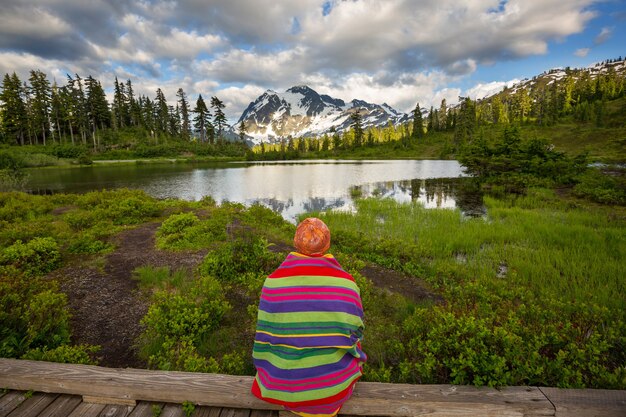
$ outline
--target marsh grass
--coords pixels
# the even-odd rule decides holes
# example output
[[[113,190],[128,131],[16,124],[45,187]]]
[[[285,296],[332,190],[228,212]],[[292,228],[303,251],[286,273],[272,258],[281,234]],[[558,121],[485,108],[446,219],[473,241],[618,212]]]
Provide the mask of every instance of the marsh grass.
[[[588,210],[546,207],[545,194],[543,190],[529,196],[507,201],[485,198],[488,211],[487,218],[465,218],[456,210],[427,210],[416,204],[402,205],[390,200],[368,199],[356,201],[358,215],[341,212],[326,213],[322,216],[333,232],[339,249],[358,254],[361,244],[365,244],[365,257],[389,257],[388,263],[400,266],[394,259],[406,260],[403,269],[419,268],[434,285],[442,285],[437,274],[445,270],[452,270],[457,281],[506,279],[510,283],[527,287],[538,293],[547,293],[570,300],[589,300],[617,309],[626,307],[626,299],[614,296],[625,293],[623,261],[626,255],[626,244],[623,231],[624,223],[612,220],[606,211]],[[507,266],[507,277],[497,278],[499,265]],[[460,254],[464,260],[460,269],[458,260]]]
[[[531,190],[526,196],[508,196],[504,199],[486,198],[487,214],[484,218],[464,218],[458,210],[426,210],[418,204],[400,204],[390,200],[372,199],[357,200],[357,213],[333,212],[319,214],[333,231],[333,250],[409,273],[426,280],[444,296],[446,304],[433,306],[411,306],[395,300],[387,316],[394,318],[388,323],[375,304],[365,308],[372,317],[364,348],[371,353],[366,379],[399,382],[436,383],[448,382],[487,385],[533,384],[559,386],[625,387],[626,383],[624,344],[626,293],[623,261],[626,249],[624,234],[625,217],[619,208],[607,208],[559,198],[550,190]]]

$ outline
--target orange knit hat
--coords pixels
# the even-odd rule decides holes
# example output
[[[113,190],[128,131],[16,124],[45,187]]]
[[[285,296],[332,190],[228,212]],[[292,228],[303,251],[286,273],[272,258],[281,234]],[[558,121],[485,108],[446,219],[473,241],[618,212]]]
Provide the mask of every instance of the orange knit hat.
[[[326,224],[321,220],[317,218],[305,218],[297,227],[294,239],[294,244],[298,252],[310,256],[322,256],[330,248],[330,232]]]

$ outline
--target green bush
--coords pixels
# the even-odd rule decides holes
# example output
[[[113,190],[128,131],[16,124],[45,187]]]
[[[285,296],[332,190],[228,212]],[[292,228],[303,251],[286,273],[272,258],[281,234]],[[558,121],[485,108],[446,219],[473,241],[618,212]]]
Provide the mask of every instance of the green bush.
[[[22,271],[27,275],[42,275],[55,269],[60,265],[61,257],[57,243],[53,238],[47,237],[41,238],[37,237],[26,243],[18,241],[4,250],[0,255],[0,265],[11,265]]]
[[[614,177],[603,173],[597,169],[591,169],[580,177],[580,181],[574,188],[574,194],[580,197],[588,198],[593,201],[604,204],[613,204],[622,205],[626,204],[626,180],[622,177]]]
[[[23,155],[17,153],[10,150],[0,150],[0,171],[5,169],[10,170],[17,170],[26,166],[25,164]]]
[[[66,295],[57,292],[55,285],[38,277],[28,277],[13,267],[0,267],[0,325],[0,357],[7,357],[18,358],[34,349],[50,350],[69,343],[70,329]]]
[[[75,231],[85,230],[90,228],[97,223],[98,219],[96,213],[89,211],[73,211],[65,214],[63,218],[68,225]]]
[[[624,387],[625,369],[616,365],[624,362],[625,356],[617,347],[621,345],[625,328],[623,322],[611,323],[602,329],[601,324],[609,318],[608,310],[590,305],[574,309],[568,314],[563,314],[571,307],[558,300],[543,300],[542,306],[535,302],[525,303],[503,316],[499,308],[503,300],[485,293],[478,294],[471,291],[485,292],[483,287],[464,289],[464,297],[481,311],[468,314],[457,306],[439,306],[429,309],[418,309],[403,325],[409,341],[407,347],[408,358],[400,368],[400,378],[409,382],[424,383],[449,382],[455,384],[467,384],[496,386],[513,385],[531,385],[569,387]],[[519,297],[531,300],[520,291]],[[481,303],[476,297],[485,299]]]
[[[100,346],[84,345],[77,345],[73,346],[67,345],[62,345],[52,349],[42,348],[38,348],[30,350],[20,358],[23,359],[53,362],[60,363],[67,363],[91,365],[97,365],[97,360],[93,357],[99,350]]]
[[[210,217],[201,221],[192,213],[186,213],[174,214],[164,221],[157,233],[157,247],[164,249],[177,250],[200,249],[206,248],[217,242],[224,241],[227,237],[226,228],[232,217],[228,211],[220,210],[213,210]]]
[[[82,254],[93,254],[110,252],[113,248],[112,244],[105,242],[96,238],[90,233],[84,233],[72,239],[67,249],[69,253]]]
[[[224,315],[230,308],[230,304],[226,301],[220,284],[214,278],[208,277],[199,278],[190,288],[183,292],[170,292],[162,290],[155,293],[153,302],[142,322],[146,329],[142,336],[142,346],[141,353],[147,359],[150,366],[165,369],[209,372],[218,369],[217,363],[213,360],[204,358],[198,354],[197,347],[208,334],[218,326]]]
[[[53,206],[48,199],[43,196],[35,196],[18,192],[8,192],[6,193],[0,193],[0,221],[3,220],[11,222],[22,220],[31,220],[52,210]]]
[[[267,250],[268,243],[263,239],[252,236],[247,236],[242,238],[237,238],[230,242],[224,244],[206,256],[199,268],[201,275],[206,276],[212,276],[223,282],[238,282],[244,277],[247,272],[268,274],[276,268],[282,260],[282,255],[276,254]]]
[[[198,217],[193,213],[181,213],[172,215],[167,219],[163,223],[160,228],[158,233],[163,235],[167,235],[184,232],[185,229],[198,223],[199,221]]]

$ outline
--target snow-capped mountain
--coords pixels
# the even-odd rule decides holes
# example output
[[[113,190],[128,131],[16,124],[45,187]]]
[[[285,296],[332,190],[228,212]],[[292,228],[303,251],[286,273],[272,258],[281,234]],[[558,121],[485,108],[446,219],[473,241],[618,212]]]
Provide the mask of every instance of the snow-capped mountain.
[[[529,79],[525,78],[500,91],[491,92],[485,95],[481,100],[489,100],[496,96],[503,96],[516,94],[520,90],[524,90],[532,92],[538,89],[546,88],[554,84],[558,84],[568,77],[575,81],[582,77],[589,77],[592,81],[599,75],[604,75],[612,71],[618,76],[622,77],[626,76],[626,58],[619,58],[619,59],[603,61],[585,68],[553,68]]]
[[[362,100],[353,100],[347,103],[342,100],[325,95],[321,95],[309,87],[304,85],[293,87],[280,94],[269,89],[248,106],[234,126],[238,126],[243,119],[246,127],[246,135],[255,143],[276,141],[287,137],[316,136],[328,133],[333,127],[340,132],[350,128],[350,115],[359,110],[362,117],[364,127],[383,126],[389,123],[398,124],[408,120],[409,116],[394,109],[385,103],[381,105],[369,103]]]

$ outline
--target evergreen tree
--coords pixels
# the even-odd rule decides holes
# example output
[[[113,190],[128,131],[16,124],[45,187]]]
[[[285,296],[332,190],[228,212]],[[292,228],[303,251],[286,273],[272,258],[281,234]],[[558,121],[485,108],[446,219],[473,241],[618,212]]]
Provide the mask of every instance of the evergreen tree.
[[[468,97],[462,99],[454,135],[454,140],[457,146],[465,143],[471,141],[476,125],[476,117],[475,102]]]
[[[180,135],[181,120],[180,109],[177,103],[176,108],[170,105],[168,106],[169,114],[169,124],[168,128],[169,130],[169,134],[175,137]]]
[[[7,72],[4,77],[2,85],[2,93],[0,93],[0,119],[3,135],[10,142],[14,142],[15,144],[24,145],[28,122],[27,118],[26,107],[21,94],[21,81],[14,71],[11,77]]]
[[[192,110],[196,115],[193,120],[195,129],[200,133],[200,141],[205,143],[206,139],[206,135],[208,128],[210,125],[210,117],[211,115],[201,95],[199,95],[196,104],[195,108]]]
[[[156,126],[157,130],[161,133],[167,133],[169,125],[169,108],[164,94],[160,88],[157,88],[155,101],[154,101],[156,108]]]
[[[86,107],[86,100],[81,77],[76,73],[74,80],[68,74],[68,90],[71,92],[70,97],[70,113],[72,113],[72,122],[76,123],[77,130],[81,137],[82,143],[86,145],[86,139],[88,123]]]
[[[225,106],[222,101],[215,96],[213,96],[211,100],[211,106],[214,110],[214,123],[217,128],[217,136],[220,141],[222,140],[222,133],[223,129],[226,125],[227,121],[223,110]]]
[[[322,144],[321,148],[322,152],[326,152],[329,150],[330,146],[330,140],[328,135],[326,134],[324,134],[322,140]]]
[[[134,96],[134,92],[131,81],[129,78],[126,83],[126,105],[128,109],[129,125],[136,126],[140,125],[141,115],[141,111],[139,107],[138,102]]]
[[[61,90],[55,81],[53,84],[51,91],[51,118],[53,122],[54,126],[53,133],[53,142],[54,140],[54,132],[57,132],[58,139],[60,144],[62,137],[62,121],[65,119],[64,114],[65,110],[61,94]]]
[[[438,126],[439,130],[443,131],[446,130],[447,126],[447,105],[445,97],[441,102],[440,108],[438,114]]]
[[[189,112],[190,112],[188,100],[186,95],[182,88],[179,88],[177,93],[179,109],[180,109],[181,123],[181,134],[184,140],[189,140],[190,136],[191,126]]]
[[[117,77],[115,77],[114,86],[113,108],[114,120],[114,126],[117,128],[121,128],[125,127],[126,123],[127,115],[127,99],[125,91],[124,84],[119,82]]]
[[[424,137],[423,121],[421,109],[419,103],[417,103],[415,108],[412,113],[413,113],[413,117],[412,136],[414,139],[418,139]]]
[[[245,140],[246,128],[245,123],[243,119],[240,120],[238,131],[239,129],[239,134],[240,142],[243,144],[245,144]]]
[[[353,135],[353,147],[357,148],[362,146],[363,142],[364,132],[362,125],[362,117],[358,109],[353,113],[352,113],[350,117],[351,121],[351,128]]]
[[[434,128],[434,108],[431,106],[428,116],[427,127],[427,132],[430,133]]]
[[[367,140],[366,142],[368,147],[370,147],[374,146],[374,137],[373,133],[371,129],[369,129],[368,132],[367,136]]]
[[[110,119],[108,104],[104,91],[99,81],[95,80],[90,74],[85,80],[86,98],[85,102],[86,106],[86,111],[89,124],[92,135],[93,146],[95,150],[100,141],[96,134],[99,127],[102,131],[107,126]]]
[[[35,137],[35,141],[38,142],[38,137],[42,138],[43,145],[46,145],[46,139],[49,133],[50,122],[51,92],[50,84],[47,79],[46,74],[39,70],[31,70],[29,79],[30,83],[30,121],[31,127]]]
[[[332,136],[333,151],[341,148],[341,138],[339,134],[336,130],[334,126],[330,128],[330,132]]]

